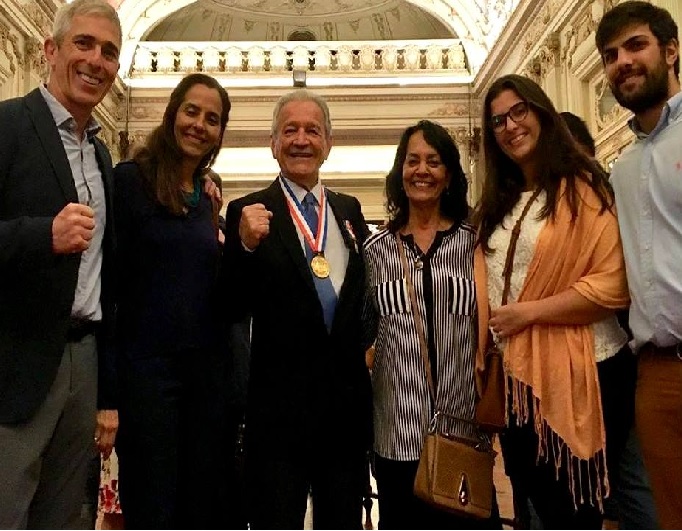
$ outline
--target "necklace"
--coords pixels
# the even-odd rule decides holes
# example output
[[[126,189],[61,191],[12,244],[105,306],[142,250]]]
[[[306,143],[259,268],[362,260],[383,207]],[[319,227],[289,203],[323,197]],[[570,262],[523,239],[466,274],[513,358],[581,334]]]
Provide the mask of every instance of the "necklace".
[[[186,206],[194,208],[198,205],[200,197],[200,186],[199,177],[195,175],[193,182],[194,187],[192,192],[183,191],[184,198]]]

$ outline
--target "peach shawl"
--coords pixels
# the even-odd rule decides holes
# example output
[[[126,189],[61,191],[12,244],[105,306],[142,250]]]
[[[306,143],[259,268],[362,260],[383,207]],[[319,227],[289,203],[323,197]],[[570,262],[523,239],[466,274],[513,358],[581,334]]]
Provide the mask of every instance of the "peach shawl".
[[[521,425],[531,420],[539,437],[538,458],[547,457],[547,447],[551,445],[557,469],[568,464],[568,477],[576,504],[585,500],[582,493],[589,492],[589,502],[599,504],[608,492],[605,458],[605,436],[598,378],[594,353],[594,338],[592,326],[533,325],[508,340],[504,353],[505,372],[513,383],[506,393],[512,395],[512,410]],[[571,288],[598,305],[611,309],[626,308],[629,302],[623,255],[616,216],[610,211],[601,212],[598,198],[586,183],[577,180],[578,200],[577,218],[572,222],[563,182],[554,219],[549,218],[538,236],[535,251],[517,301],[540,300]],[[480,391],[488,326],[487,270],[484,254],[479,245],[475,253],[475,275],[479,317],[478,345],[476,361],[477,384]],[[590,473],[582,478],[580,461],[587,461],[588,470],[596,472],[597,484],[593,485],[594,476]],[[532,393],[533,414],[531,419],[527,396],[529,388]]]

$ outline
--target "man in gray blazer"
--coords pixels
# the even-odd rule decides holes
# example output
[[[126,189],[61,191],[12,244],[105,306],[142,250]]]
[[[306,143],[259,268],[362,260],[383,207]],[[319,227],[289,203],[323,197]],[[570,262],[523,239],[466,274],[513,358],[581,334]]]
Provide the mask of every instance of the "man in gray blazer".
[[[0,528],[64,528],[77,526],[84,491],[87,467],[96,447],[106,455],[111,450],[118,422],[115,401],[113,370],[109,348],[113,307],[110,279],[113,253],[112,216],[107,203],[111,196],[111,158],[105,146],[95,137],[99,127],[90,114],[110,89],[118,71],[122,32],[116,11],[103,0],[77,0],[58,9],[52,35],[45,40],[44,49],[50,69],[49,82],[24,97],[0,102],[0,336]]]

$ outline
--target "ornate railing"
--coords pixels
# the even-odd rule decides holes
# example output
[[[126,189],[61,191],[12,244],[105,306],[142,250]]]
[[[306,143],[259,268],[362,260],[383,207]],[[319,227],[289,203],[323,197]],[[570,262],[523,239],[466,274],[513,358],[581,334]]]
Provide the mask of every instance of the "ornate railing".
[[[407,74],[423,74],[427,72],[440,72],[465,76],[470,75],[464,49],[460,41],[455,39],[422,41],[415,40],[399,41],[333,41],[287,42],[276,41],[242,42],[140,42],[137,47],[130,73],[130,77],[156,73],[162,74],[201,71],[212,73],[282,73],[298,70],[334,75]]]

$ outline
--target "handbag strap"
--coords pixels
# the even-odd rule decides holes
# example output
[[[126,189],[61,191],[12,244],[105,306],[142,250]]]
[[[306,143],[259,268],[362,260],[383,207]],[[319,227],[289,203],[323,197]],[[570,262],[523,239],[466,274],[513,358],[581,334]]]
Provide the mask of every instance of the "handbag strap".
[[[470,424],[477,425],[476,421],[447,414],[440,410],[436,405],[436,395],[431,370],[431,366],[428,354],[428,349],[423,324],[417,303],[416,294],[412,280],[411,271],[408,265],[403,241],[398,233],[395,233],[401,262],[405,273],[407,288],[418,334],[421,354],[425,371],[427,383],[432,404],[433,404],[434,413],[429,430],[432,431],[437,431],[437,423],[439,417],[445,417]],[[492,446],[483,439],[478,441],[478,444],[487,444],[487,449],[492,452]]]
[[[436,395],[431,370],[431,366],[428,354],[428,349],[423,324],[417,303],[415,290],[412,280],[411,272],[408,266],[403,240],[398,233],[395,233],[396,238],[401,261],[405,274],[407,287],[420,345],[420,350],[423,361],[426,374],[426,378],[434,410],[438,411],[435,404]]]
[[[535,191],[524,207],[520,216],[517,220],[513,228],[509,243],[503,271],[504,285],[501,305],[503,306],[507,304],[509,294],[511,285],[511,278],[513,267],[513,260],[518,240],[520,235],[521,225],[527,214],[532,204],[537,198],[542,190],[538,188]]]

